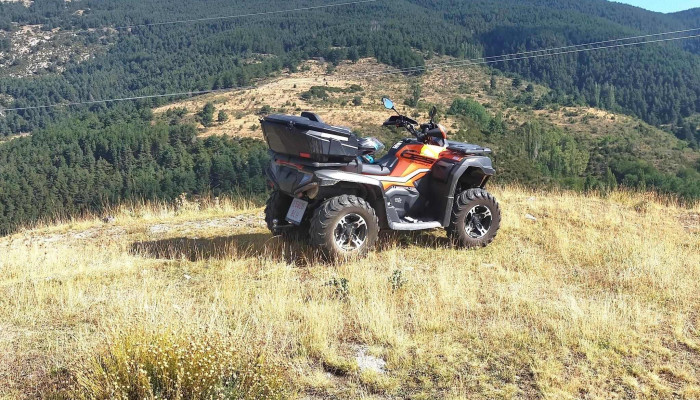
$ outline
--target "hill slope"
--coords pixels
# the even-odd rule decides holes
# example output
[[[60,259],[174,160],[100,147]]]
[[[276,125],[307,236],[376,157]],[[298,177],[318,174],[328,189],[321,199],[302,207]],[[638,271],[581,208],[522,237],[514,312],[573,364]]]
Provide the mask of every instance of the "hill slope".
[[[682,209],[647,196],[616,192],[605,198],[568,193],[530,192],[514,187],[493,188],[504,211],[502,229],[493,245],[475,252],[447,249],[443,232],[386,238],[366,260],[330,265],[321,264],[304,246],[288,246],[269,236],[262,223],[260,209],[239,201],[199,204],[182,201],[175,210],[157,206],[116,209],[116,220],[106,224],[95,218],[21,231],[0,242],[0,397],[30,397],[38,394],[106,398],[130,391],[132,398],[146,398],[152,389],[173,397],[176,390],[188,397],[199,398],[218,393],[247,397],[360,398],[575,398],[696,398],[700,393],[700,300],[700,209]]]
[[[695,27],[700,20],[700,7],[695,8],[670,14],[670,16],[679,20],[683,22],[688,28]]]
[[[396,0],[325,9],[209,21],[193,24],[134,26],[170,21],[293,9],[295,5],[287,1],[267,1],[262,9],[259,3],[210,0],[195,8],[183,0],[161,1],[155,9],[150,3],[119,0],[66,2],[55,0],[32,3],[30,8],[18,3],[0,3],[0,55],[9,67],[0,69],[0,107],[20,107],[69,102],[248,85],[252,79],[317,56],[333,62],[375,56],[383,63],[398,67],[421,66],[431,57],[447,55],[459,58],[475,58],[551,48],[623,37],[700,27],[692,13],[675,17],[601,0],[551,0],[547,1],[493,0],[476,2],[463,0]],[[697,54],[698,38],[681,44],[662,44],[494,64],[496,68],[521,74],[565,93],[574,101],[602,107],[601,94],[613,94],[614,102],[604,107],[630,112],[653,124],[682,125],[685,118],[700,110],[700,58]],[[72,39],[74,45],[49,57],[28,57],[32,59],[52,59],[39,79],[10,78],[27,58],[2,50],[17,48],[11,32],[30,25],[40,25],[43,30],[55,30]],[[22,111],[0,119],[0,135],[28,132],[66,115],[60,108]],[[81,63],[86,48],[95,56]],[[64,42],[47,39],[54,46],[65,46]],[[119,31],[103,28],[133,26]],[[73,60],[63,66],[65,58]]]
[[[351,127],[359,135],[380,137],[389,147],[407,132],[381,127],[388,113],[379,102],[381,96],[390,95],[407,114],[424,120],[432,104],[437,104],[451,139],[481,144],[493,148],[498,182],[517,182],[538,187],[562,187],[580,190],[604,190],[621,186],[672,194],[691,202],[700,198],[700,153],[670,133],[632,117],[596,108],[572,104],[562,106],[550,89],[480,67],[434,70],[415,78],[396,74],[377,77],[361,77],[356,74],[367,68],[383,68],[374,59],[362,59],[355,62],[341,62],[337,66],[319,61],[303,62],[297,72],[286,71],[259,83],[256,88],[202,96],[174,103],[154,110],[115,109],[108,113],[85,113],[7,143],[0,143],[0,235],[37,220],[98,211],[104,207],[134,200],[174,199],[183,192],[193,195],[217,195],[234,192],[261,193],[266,190],[264,170],[269,162],[258,119],[264,112],[298,113],[303,110],[314,110],[330,123]],[[212,121],[202,125],[201,111],[211,101]],[[222,122],[214,121],[222,111]]]
[[[380,127],[388,114],[378,101],[383,95],[393,98],[404,114],[424,119],[432,105],[439,106],[441,122],[448,128],[449,139],[487,145],[494,150],[499,179],[539,185],[557,184],[572,188],[591,188],[590,182],[604,178],[607,168],[612,168],[619,182],[632,187],[637,185],[624,177],[639,171],[623,170],[621,160],[628,160],[660,170],[666,177],[655,181],[649,180],[644,184],[660,190],[678,176],[684,176],[685,182],[670,191],[690,199],[700,198],[699,152],[668,132],[649,125],[636,118],[603,109],[574,104],[559,105],[550,88],[500,74],[481,66],[431,70],[417,77],[394,74],[382,76],[360,76],[362,70],[382,68],[374,59],[362,59],[355,63],[343,62],[335,67],[328,63],[313,61],[302,63],[298,72],[286,71],[272,79],[260,82],[257,88],[202,96],[172,103],[154,110],[155,120],[167,123],[195,123],[199,128],[200,136],[223,135],[233,137],[263,138],[258,121],[263,113],[281,113],[298,114],[303,110],[312,110],[331,124],[350,127],[360,135],[380,137],[389,146],[407,133]],[[556,166],[548,161],[548,156],[524,155],[527,135],[523,126],[538,126],[558,137],[541,140],[555,142],[556,152],[565,152],[572,147],[585,154],[580,166],[567,172],[555,170]],[[223,111],[230,117],[226,120],[202,127],[197,116],[207,103],[212,103],[215,111]],[[452,105],[465,99],[472,102],[474,110],[462,112]],[[574,163],[568,159],[562,162],[569,166]]]

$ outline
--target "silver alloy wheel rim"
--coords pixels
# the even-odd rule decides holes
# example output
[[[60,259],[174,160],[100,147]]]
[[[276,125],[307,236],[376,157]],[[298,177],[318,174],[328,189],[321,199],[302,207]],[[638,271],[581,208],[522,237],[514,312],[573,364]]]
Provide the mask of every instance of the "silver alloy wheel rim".
[[[491,211],[486,205],[476,205],[467,213],[465,223],[465,230],[468,236],[474,239],[481,239],[487,234],[491,226],[493,220]]]
[[[342,217],[338,222],[334,230],[334,239],[336,244],[341,250],[349,252],[356,251],[362,247],[366,241],[368,231],[366,222],[364,218],[358,214],[354,213],[350,213]]]

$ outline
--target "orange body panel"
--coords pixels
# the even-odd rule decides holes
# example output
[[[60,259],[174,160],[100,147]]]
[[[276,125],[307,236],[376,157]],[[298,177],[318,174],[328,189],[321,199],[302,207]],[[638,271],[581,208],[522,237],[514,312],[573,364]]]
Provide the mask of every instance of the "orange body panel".
[[[387,176],[377,177],[382,183],[384,189],[386,190],[392,187],[413,187],[415,183],[427,174],[438,159],[443,158],[450,158],[456,160],[461,160],[464,156],[458,153],[453,152],[444,147],[424,144],[409,144],[401,147],[397,153],[398,162],[391,174]],[[421,172],[414,175],[417,170]]]
[[[458,161],[462,160],[465,156],[464,154],[452,151],[445,147],[426,144],[407,144],[400,147],[396,154],[398,160],[396,165],[389,176],[372,176],[382,182],[383,190],[387,190],[393,187],[414,187],[416,182],[429,173],[435,163],[442,158],[446,158]],[[276,160],[276,163],[282,165],[294,168],[301,171],[304,170],[304,166],[299,164],[280,160]]]

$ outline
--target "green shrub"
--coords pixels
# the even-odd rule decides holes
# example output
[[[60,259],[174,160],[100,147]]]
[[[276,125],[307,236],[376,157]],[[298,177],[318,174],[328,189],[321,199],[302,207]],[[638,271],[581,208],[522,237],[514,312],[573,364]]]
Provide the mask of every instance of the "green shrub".
[[[259,109],[257,114],[260,115],[267,115],[271,113],[272,111],[272,107],[269,105],[265,104]]]
[[[215,108],[212,102],[207,102],[198,115],[200,122],[206,127],[212,125]]]
[[[462,99],[457,98],[453,102],[448,111],[449,114],[463,116],[471,119],[478,123],[480,127],[484,128],[488,124],[490,117],[487,111],[483,105],[476,101],[468,98]]]
[[[333,291],[332,293],[335,298],[341,300],[346,300],[349,295],[349,281],[345,278],[336,278],[334,277],[327,282],[324,286],[332,287]]]
[[[400,290],[404,286],[406,282],[404,278],[403,279],[402,271],[398,269],[396,269],[389,278],[389,281],[392,291],[396,291]]]

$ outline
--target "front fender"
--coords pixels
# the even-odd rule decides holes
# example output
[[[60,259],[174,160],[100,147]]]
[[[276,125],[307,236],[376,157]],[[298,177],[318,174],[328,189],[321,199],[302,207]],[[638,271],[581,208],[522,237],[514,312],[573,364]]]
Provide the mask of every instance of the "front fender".
[[[463,187],[484,187],[489,178],[495,175],[495,171],[490,157],[477,156],[479,157],[470,157],[453,166],[445,171],[446,173],[443,182],[436,183],[435,191],[434,195],[438,197],[441,204],[442,216],[441,215],[442,224],[445,228],[449,225],[454,202],[455,192],[459,185]]]
[[[471,168],[473,169],[480,170],[483,175],[490,177],[495,175],[495,170],[492,164],[492,160],[488,157],[471,157],[466,159],[460,163],[454,174],[457,178],[458,181],[465,172]]]

